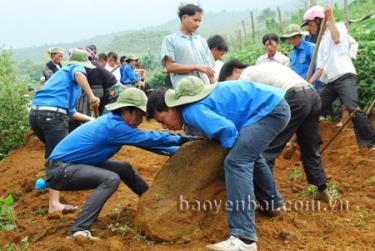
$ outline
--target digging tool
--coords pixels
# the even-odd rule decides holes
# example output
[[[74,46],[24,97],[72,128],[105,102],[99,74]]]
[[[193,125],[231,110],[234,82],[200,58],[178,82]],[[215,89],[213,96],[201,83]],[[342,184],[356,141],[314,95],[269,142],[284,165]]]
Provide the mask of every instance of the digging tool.
[[[317,55],[319,49],[322,36],[324,32],[323,30],[326,24],[326,18],[324,18],[321,23],[320,30],[317,40],[313,55],[311,60],[306,78],[306,80],[308,83],[311,77],[312,73],[315,63]],[[289,160],[293,157],[294,153],[295,152],[297,148],[296,144],[297,138],[298,137],[294,136],[293,137],[291,141],[291,145],[289,149],[287,151],[284,156],[284,159]]]
[[[91,115],[92,117],[97,118],[99,117],[99,112],[98,107],[96,107],[92,110]]]
[[[369,106],[368,107],[366,111],[365,109],[365,112],[367,116],[371,116],[373,109],[374,111],[375,105],[375,98]]]
[[[347,118],[347,119],[340,128],[339,127],[336,131],[328,141],[325,145],[320,152],[320,154],[323,154],[324,152],[330,145],[343,129],[348,125],[351,120],[351,119],[355,117],[358,111],[359,113],[360,109],[358,108],[352,113],[351,114],[349,118]]]

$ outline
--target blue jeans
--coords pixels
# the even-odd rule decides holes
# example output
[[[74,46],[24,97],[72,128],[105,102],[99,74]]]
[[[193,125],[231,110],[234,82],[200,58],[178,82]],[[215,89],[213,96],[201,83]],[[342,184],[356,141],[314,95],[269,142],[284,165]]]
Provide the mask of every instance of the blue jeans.
[[[261,154],[278,134],[287,124],[290,118],[290,111],[288,103],[283,99],[275,109],[263,119],[241,129],[239,136],[236,143],[227,156],[224,162],[225,176],[227,196],[228,223],[231,236],[240,237],[256,241],[255,210],[255,203],[254,189],[262,207],[269,209],[276,208],[283,204],[283,200],[281,196],[278,192],[271,171],[264,158]]]

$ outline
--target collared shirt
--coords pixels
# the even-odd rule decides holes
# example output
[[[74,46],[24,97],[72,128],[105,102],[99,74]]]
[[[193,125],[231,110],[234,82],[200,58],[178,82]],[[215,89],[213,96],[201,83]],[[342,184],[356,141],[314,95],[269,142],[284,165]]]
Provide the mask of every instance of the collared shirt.
[[[137,74],[135,70],[131,64],[128,64],[124,67],[120,68],[121,70],[121,78],[120,82],[123,84],[133,84],[139,81],[140,80],[138,75]]]
[[[304,79],[306,79],[306,78],[308,71],[313,55],[315,47],[315,45],[309,42],[302,40],[301,39],[300,45],[299,43],[298,47],[293,47],[290,58],[291,66],[292,69],[299,75]],[[312,74],[314,74],[316,66],[316,64],[315,63]]]
[[[349,46],[349,40],[347,30],[344,23],[338,22],[336,26],[340,34],[340,41],[336,45],[332,38],[331,33],[329,28],[327,27],[322,37],[321,43],[318,51],[317,64],[317,69],[323,69],[327,78],[327,83],[329,83],[348,73],[356,74],[356,71],[352,62],[351,56],[351,52]]]
[[[83,66],[74,64],[69,65],[64,67],[60,70],[55,73],[45,84],[41,89],[37,91],[32,101],[32,105],[41,106],[49,106],[62,108],[68,110],[68,115],[72,115],[77,111],[75,107],[82,93],[82,90],[79,84],[76,82],[75,75],[76,72],[80,72],[86,75],[86,71]]]
[[[215,70],[215,76],[216,82],[219,78],[219,75],[222,67],[224,64],[224,62],[220,60],[216,60],[215,63],[214,72]]]
[[[172,61],[178,64],[195,64],[193,65],[202,64],[207,65],[213,68],[215,66],[215,62],[210,50],[207,44],[207,41],[199,35],[195,33],[189,36],[184,34],[180,31],[165,37],[162,43],[161,50],[161,62],[164,68],[165,66],[165,57],[167,57]],[[202,79],[206,84],[211,84],[207,74],[196,71],[191,72],[182,74],[170,73],[171,81],[174,89],[179,80],[187,76],[196,76]]]
[[[209,137],[219,139],[223,147],[229,149],[233,147],[239,135],[239,131],[244,127],[253,124],[267,116],[278,105],[285,95],[284,90],[253,82],[241,80],[220,82],[210,94],[202,100],[182,107],[181,112],[183,122],[188,126],[198,129]]]
[[[119,151],[123,145],[129,145],[143,148],[147,150],[161,152],[163,149],[169,153],[175,153],[181,143],[181,137],[170,133],[154,132],[151,131],[147,132],[130,126],[118,115],[109,112],[95,120],[80,126],[67,136],[58,144],[50,155],[49,160],[57,160],[79,164],[88,164],[95,165],[106,161]]]
[[[120,71],[120,67],[114,66],[116,67],[111,67],[111,66],[107,64],[105,67],[105,69],[112,73],[115,77],[118,83],[120,83],[121,75]]]
[[[286,91],[291,88],[301,86],[308,85],[310,84],[304,80],[306,79],[301,78],[298,74],[288,67],[272,62],[274,63],[267,63],[251,66],[246,67],[240,75],[240,79],[250,81],[256,82],[272,86],[278,88],[280,88]]]
[[[283,54],[277,51],[273,57],[271,58],[266,54],[259,57],[256,62],[257,65],[260,64],[268,62],[274,62],[287,66],[289,66],[289,58],[287,57]]]
[[[314,34],[311,33],[305,37],[305,41],[310,42],[314,44],[316,43],[317,39],[318,36]]]

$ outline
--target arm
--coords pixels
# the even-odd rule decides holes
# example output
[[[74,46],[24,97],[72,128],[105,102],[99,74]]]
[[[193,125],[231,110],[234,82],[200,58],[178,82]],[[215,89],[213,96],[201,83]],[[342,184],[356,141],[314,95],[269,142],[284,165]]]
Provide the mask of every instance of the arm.
[[[313,83],[320,78],[323,72],[323,69],[319,69],[318,67],[313,75],[308,82],[311,84]]]
[[[93,107],[98,107],[100,102],[100,99],[96,97],[93,93],[86,77],[82,72],[77,71],[77,72],[74,73],[74,76],[76,81],[81,87],[88,96],[90,101],[90,105],[95,106]]]
[[[70,117],[74,120],[83,122],[87,122],[93,120],[94,120],[94,118],[78,112],[76,112]]]
[[[340,42],[340,33],[336,25],[336,23],[332,12],[332,8],[328,6],[326,8],[325,6],[324,13],[327,21],[327,25],[330,30],[332,39],[336,45],[337,44]]]
[[[210,79],[213,78],[214,78],[214,71],[211,67],[207,65],[187,64],[180,64],[173,62],[170,58],[166,56],[164,59],[165,65],[168,72],[180,74],[187,73],[191,72],[196,71],[202,72],[207,74]]]

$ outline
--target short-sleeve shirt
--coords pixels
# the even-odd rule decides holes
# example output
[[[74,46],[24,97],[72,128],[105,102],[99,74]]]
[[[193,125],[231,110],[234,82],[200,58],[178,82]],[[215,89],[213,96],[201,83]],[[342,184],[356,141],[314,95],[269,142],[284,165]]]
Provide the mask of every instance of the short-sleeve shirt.
[[[64,67],[60,70],[55,73],[45,84],[41,89],[37,91],[32,101],[32,105],[39,106],[50,106],[55,107],[62,108],[66,110],[70,116],[77,112],[75,107],[82,93],[82,90],[79,84],[76,82],[75,75],[76,72],[80,72],[86,75],[86,71],[84,67],[80,65],[75,64],[71,64]]]
[[[328,83],[332,82],[345,74],[350,73],[357,74],[351,58],[351,52],[349,46],[349,42],[347,30],[344,23],[338,22],[336,25],[338,30],[340,34],[340,41],[336,45],[332,38],[331,33],[329,28],[326,29],[322,37],[321,43],[318,51],[317,64],[317,69],[323,69],[324,73],[328,80]]]
[[[256,62],[256,64],[260,64],[270,62],[275,62],[281,64],[285,66],[289,66],[289,58],[283,54],[277,51],[273,57],[269,57],[268,54],[263,55],[258,58]]]
[[[165,37],[162,43],[161,50],[161,62],[164,68],[165,66],[165,56],[175,63],[180,64],[202,64],[207,65],[213,68],[215,65],[215,61],[210,51],[206,40],[199,35],[195,33],[189,36],[184,34],[180,31]],[[178,81],[187,76],[196,76],[202,79],[206,84],[211,84],[207,74],[196,71],[191,72],[182,74],[170,73],[171,81],[174,88],[175,88]]]

